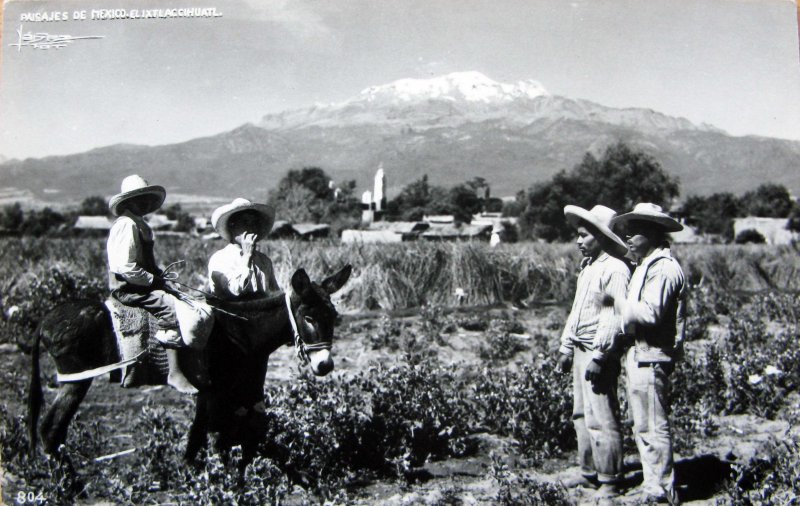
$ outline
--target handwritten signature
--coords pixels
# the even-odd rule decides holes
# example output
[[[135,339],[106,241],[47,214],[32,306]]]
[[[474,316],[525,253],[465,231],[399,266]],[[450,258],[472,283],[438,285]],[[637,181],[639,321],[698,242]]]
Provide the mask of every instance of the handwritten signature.
[[[17,47],[19,52],[24,47],[30,47],[34,49],[60,49],[69,46],[77,40],[94,39],[101,39],[105,37],[101,36],[78,36],[76,37],[68,35],[53,35],[41,32],[23,32],[22,25],[17,29],[18,37],[18,42],[10,44],[11,47]]]

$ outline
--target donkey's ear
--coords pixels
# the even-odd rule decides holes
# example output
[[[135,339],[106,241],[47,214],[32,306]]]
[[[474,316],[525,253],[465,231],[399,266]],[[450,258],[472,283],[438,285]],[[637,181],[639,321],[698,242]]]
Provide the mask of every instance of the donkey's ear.
[[[321,286],[328,294],[332,294],[341,289],[348,280],[352,272],[352,266],[348,264],[339,271],[322,281]]]
[[[304,269],[300,268],[293,275],[291,280],[291,284],[293,289],[296,294],[301,295],[305,293],[311,287],[311,282],[308,275]]]

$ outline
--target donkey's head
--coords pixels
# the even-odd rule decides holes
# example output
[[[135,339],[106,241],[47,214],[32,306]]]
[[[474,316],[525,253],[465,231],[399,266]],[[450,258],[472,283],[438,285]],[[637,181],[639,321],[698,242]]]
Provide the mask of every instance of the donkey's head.
[[[323,376],[329,373],[334,367],[331,351],[337,312],[329,297],[347,283],[353,268],[348,264],[344,268],[319,283],[315,283],[310,280],[305,270],[299,269],[294,274],[291,281],[293,290],[300,302],[292,304],[292,310],[297,327],[297,334],[295,338],[295,345],[299,358],[309,364],[314,374],[318,376]]]

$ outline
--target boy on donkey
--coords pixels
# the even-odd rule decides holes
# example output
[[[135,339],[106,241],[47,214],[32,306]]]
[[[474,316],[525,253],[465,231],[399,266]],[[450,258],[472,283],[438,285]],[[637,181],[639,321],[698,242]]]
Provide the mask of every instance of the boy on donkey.
[[[625,297],[630,274],[627,264],[621,260],[627,249],[622,240],[610,228],[611,221],[617,214],[612,209],[599,205],[588,211],[578,206],[569,205],[564,208],[565,218],[577,231],[577,245],[583,255],[574,302],[562,334],[559,359],[559,367],[564,373],[572,368],[574,401],[573,406],[573,422],[576,430],[581,477],[570,485],[597,489],[593,498],[599,502],[610,502],[618,493],[618,483],[622,475],[623,453],[617,393],[617,380],[620,370],[620,319],[613,307],[599,307],[595,301],[597,293],[611,293],[618,297]]]
[[[271,260],[263,253],[257,250],[257,243],[268,235],[274,223],[275,210],[269,205],[254,203],[242,198],[238,198],[233,201],[216,209],[212,214],[212,225],[222,238],[230,242],[227,246],[213,254],[209,261],[209,282],[211,292],[220,299],[229,300],[263,296],[280,292]]]
[[[124,305],[143,308],[155,318],[159,329],[154,337],[165,347],[169,366],[168,384],[183,393],[197,393],[197,389],[189,382],[180,368],[176,348],[185,346],[178,330],[174,296],[167,291],[165,281],[162,277],[163,271],[157,266],[154,255],[154,233],[143,217],[159,209],[165,200],[166,192],[162,186],[150,185],[138,175],[130,175],[122,181],[120,193],[112,197],[109,203],[110,212],[117,217],[111,228],[107,244],[107,252],[109,267],[109,282],[113,297]]]

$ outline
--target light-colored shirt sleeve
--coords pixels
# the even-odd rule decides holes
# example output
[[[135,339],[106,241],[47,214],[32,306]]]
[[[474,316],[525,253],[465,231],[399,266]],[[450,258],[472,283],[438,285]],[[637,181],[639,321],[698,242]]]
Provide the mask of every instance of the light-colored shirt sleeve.
[[[615,308],[611,306],[600,309],[599,320],[593,346],[593,359],[600,361],[606,360],[611,352],[619,348],[619,341],[621,322],[621,317]],[[606,270],[602,280],[602,291],[613,296],[615,300],[622,300],[626,297],[628,284],[630,279],[630,273],[626,267]]]
[[[560,340],[559,352],[570,357],[574,355],[574,344],[573,340],[577,324],[577,320],[579,309],[579,295],[581,287],[581,276],[585,274],[583,270],[578,274],[578,279],[576,285],[576,295],[566,321]],[[585,269],[585,264],[581,266]]]
[[[682,289],[680,273],[671,268],[671,261],[659,261],[648,268],[641,295],[637,301],[631,298],[624,300],[621,310],[622,320],[622,328],[627,332],[633,332],[634,326],[650,327],[658,325],[662,322],[665,313],[673,300],[681,294],[677,293]]]
[[[151,286],[154,276],[137,264],[137,256],[140,246],[139,233],[133,220],[129,219],[117,219],[111,228],[107,245],[107,253],[110,271],[118,274],[131,284],[143,286]]]
[[[572,310],[569,315],[560,339],[560,343],[559,352],[570,357],[574,355],[574,343],[572,339],[574,332],[573,330],[575,326],[573,312]]]

